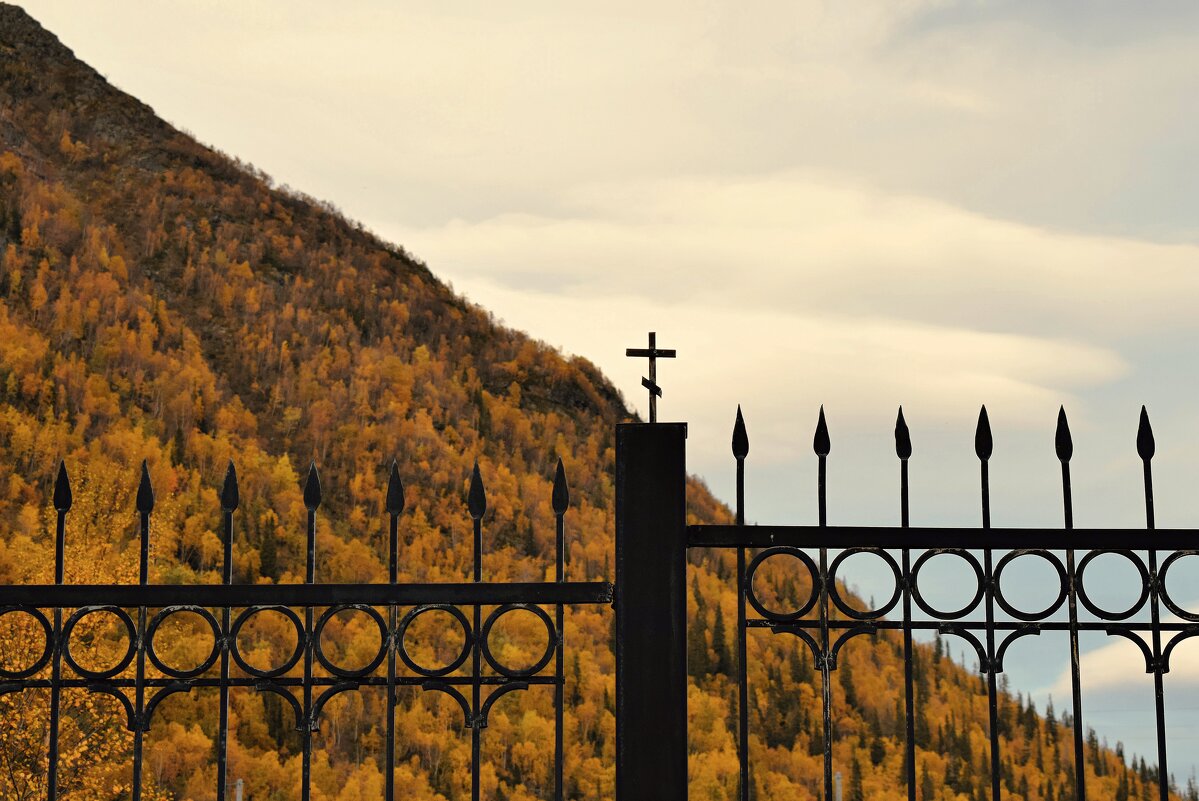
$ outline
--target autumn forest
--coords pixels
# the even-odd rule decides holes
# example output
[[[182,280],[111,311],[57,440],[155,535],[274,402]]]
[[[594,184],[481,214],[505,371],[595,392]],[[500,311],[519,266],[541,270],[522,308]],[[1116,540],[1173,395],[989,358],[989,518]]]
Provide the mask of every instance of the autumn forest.
[[[487,581],[552,581],[556,532],[550,490],[559,458],[570,484],[564,560],[570,580],[612,580],[614,425],[633,417],[618,392],[593,365],[498,324],[486,311],[459,298],[421,262],[315,200],[167,125],[143,104],[113,87],[19,8],[0,3],[0,584],[52,583],[55,518],[51,497],[60,459],[69,471],[73,498],[66,528],[66,583],[134,583],[139,569],[135,495],[143,460],[157,497],[150,527],[149,582],[157,584],[218,584],[224,545],[219,492],[229,463],[236,464],[240,497],[232,545],[233,581],[250,584],[305,580],[305,472],[317,464],[324,493],[317,522],[317,582],[384,582],[388,579],[385,492],[393,459],[405,485],[398,581],[468,581],[473,557],[466,489],[476,460],[487,491],[482,568]],[[847,645],[834,675],[835,759],[849,801],[904,798],[910,782],[923,800],[972,801],[990,798],[986,683],[937,641],[916,648],[917,775],[903,775],[902,640],[888,632]],[[694,553],[688,576],[690,762],[691,798],[712,801],[737,797],[734,563],[729,555]],[[748,638],[752,796],[759,801],[808,801],[821,793],[820,672],[799,640],[757,632]],[[613,798],[614,688],[611,608],[579,605],[565,614],[565,798],[593,801]],[[404,687],[396,714],[396,793],[413,801],[469,799],[470,736],[457,706],[442,694]],[[498,702],[482,735],[481,795],[499,801],[552,798],[554,722],[551,687],[536,686]],[[116,699],[81,688],[64,692],[59,777],[61,798],[108,801],[130,797],[132,738]],[[331,801],[382,799],[384,694],[368,688],[339,694],[326,705],[314,743],[312,799]],[[181,801],[214,798],[217,692],[200,688],[164,700],[146,737],[143,768],[147,799]],[[1038,709],[1018,691],[1006,688],[1000,700],[1002,787],[1012,801],[1059,801],[1073,797],[1072,720],[1065,709]],[[248,688],[231,692],[229,770],[251,801],[299,799],[299,737],[289,705],[280,697]],[[22,801],[46,797],[47,692],[0,694],[0,799]],[[1120,801],[1158,797],[1155,767],[1087,733],[1090,797]],[[213,648],[213,636],[198,616],[179,615],[157,633],[159,650],[170,664],[197,664]],[[283,615],[263,613],[244,629],[247,659],[265,666],[285,661],[296,640]],[[325,631],[338,660],[358,664],[379,648],[379,632],[365,615],[334,615]],[[36,661],[43,645],[29,616],[1,614],[0,668],[14,672]],[[547,645],[537,620],[513,615],[494,640],[513,663],[532,663]],[[98,615],[74,632],[98,669],[115,661],[124,647],[113,619]],[[417,656],[446,663],[461,646],[431,617],[411,638]],[[728,522],[731,514],[695,479],[689,487],[689,515],[697,522]],[[780,604],[805,595],[804,582],[780,571],[765,578]]]

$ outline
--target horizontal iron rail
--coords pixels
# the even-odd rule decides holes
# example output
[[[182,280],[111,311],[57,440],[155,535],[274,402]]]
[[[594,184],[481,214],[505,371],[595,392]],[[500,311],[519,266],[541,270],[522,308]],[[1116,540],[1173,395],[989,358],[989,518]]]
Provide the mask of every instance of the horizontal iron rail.
[[[69,608],[99,605],[154,608],[181,605],[212,607],[288,606],[306,607],[352,604],[414,606],[437,604],[461,605],[546,604],[610,604],[613,599],[613,585],[606,582],[531,582],[511,583],[464,583],[370,584],[186,585],[52,585],[33,584],[0,586],[0,606],[20,606]]]
[[[838,619],[827,621],[827,628],[840,630],[861,629],[893,630],[900,631],[907,629],[951,633],[955,630],[984,631],[991,629],[998,631],[1022,631],[1035,632],[1070,631],[1070,622],[1063,620],[1059,621],[1045,620],[1031,623],[1015,621],[995,621],[989,624],[983,620],[966,618],[951,620],[911,620],[907,622],[883,618],[866,621]],[[1113,630],[1148,633],[1155,629],[1163,631],[1187,631],[1199,629],[1199,623],[1164,622],[1154,625],[1151,621],[1122,620],[1109,622],[1082,621],[1075,624],[1078,630],[1086,631],[1109,632]],[[763,618],[751,618],[746,621],[746,627],[777,629],[797,628],[819,630],[822,626],[818,619],[806,617],[791,621],[775,621]]]
[[[1199,529],[1105,529],[934,527],[804,526],[764,525],[760,526],[692,525],[688,527],[688,547],[716,547],[721,548],[790,546],[799,548],[968,549],[1114,550],[1157,551],[1199,549]]]
[[[171,687],[180,689],[234,687],[255,689],[266,686],[303,687],[306,682],[302,676],[281,676],[268,678],[182,678],[145,678],[139,685],[148,688],[164,688]],[[0,682],[0,693],[25,689],[58,687],[89,689],[100,687],[133,689],[138,684],[134,678],[111,678],[102,680],[84,679],[63,679],[55,683],[48,679],[25,679]],[[313,676],[306,684],[322,687],[349,684],[365,687],[387,687],[389,679],[385,676],[373,676],[359,677]],[[470,687],[476,680],[470,676],[395,676],[394,683],[398,686],[420,686],[434,681],[440,684]],[[559,680],[553,676],[522,676],[482,675],[477,681],[482,685],[491,686],[517,683],[554,686]]]

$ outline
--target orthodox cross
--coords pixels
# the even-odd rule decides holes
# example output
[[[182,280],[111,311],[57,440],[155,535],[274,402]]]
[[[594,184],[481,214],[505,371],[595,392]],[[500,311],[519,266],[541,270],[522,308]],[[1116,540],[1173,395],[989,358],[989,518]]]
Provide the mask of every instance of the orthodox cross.
[[[649,358],[649,378],[642,377],[642,384],[649,392],[649,422],[655,424],[657,416],[656,402],[658,397],[662,397],[662,390],[656,383],[656,358],[673,358],[677,355],[675,349],[657,349],[656,344],[656,332],[648,332],[648,349],[626,348],[626,357]]]

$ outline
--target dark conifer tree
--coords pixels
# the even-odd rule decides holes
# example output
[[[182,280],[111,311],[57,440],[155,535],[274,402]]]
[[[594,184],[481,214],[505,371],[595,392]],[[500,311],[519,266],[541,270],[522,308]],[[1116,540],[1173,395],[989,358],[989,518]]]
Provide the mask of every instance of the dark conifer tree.
[[[854,685],[851,666],[849,660],[843,655],[837,666],[838,677],[843,691],[843,696],[845,705],[850,708],[854,708],[858,706],[858,701]]]
[[[707,631],[702,608],[695,616],[694,624],[688,631],[687,645],[688,649],[687,658],[688,674],[700,680],[711,672],[711,667],[709,662],[706,635]]]
[[[922,763],[920,785],[921,789],[920,798],[924,801],[933,801],[936,797],[935,786],[932,777],[929,775],[926,763]]]
[[[273,532],[268,531],[262,538],[260,546],[260,571],[262,576],[274,579],[278,579],[277,550],[276,539]]]
[[[885,745],[882,738],[881,724],[877,715],[871,720],[869,749],[871,762],[876,767],[882,763],[886,753]]]
[[[1051,695],[1048,700],[1045,717],[1046,738],[1051,742],[1056,743],[1058,739],[1058,725],[1053,703]]]
[[[861,766],[856,750],[852,759],[849,786],[848,801],[865,801],[865,796],[863,786],[863,779]]]
[[[712,647],[714,656],[710,668],[710,672],[727,676],[732,674],[735,664],[730,655],[727,642],[724,621],[721,604],[716,604],[712,632]]]
[[[923,707],[918,706],[915,711],[914,732],[915,740],[917,746],[927,748],[930,744],[932,739],[930,726],[926,712]]]

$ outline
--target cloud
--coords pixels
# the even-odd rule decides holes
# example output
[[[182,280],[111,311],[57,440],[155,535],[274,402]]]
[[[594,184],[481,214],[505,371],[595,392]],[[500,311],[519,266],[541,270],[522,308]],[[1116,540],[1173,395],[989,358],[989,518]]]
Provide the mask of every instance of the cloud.
[[[990,218],[926,198],[889,194],[852,181],[798,172],[758,177],[705,177],[585,185],[568,194],[569,213],[557,217],[510,212],[473,223],[461,220],[430,227],[377,224],[456,280],[485,279],[517,289],[590,297],[638,295],[666,304],[695,303],[746,310],[891,317],[941,325],[1105,340],[1147,327],[1188,325],[1199,295],[1199,246],[1154,244],[1125,238],[1064,233]]]
[[[683,345],[680,365],[663,361],[658,370],[667,392],[661,405],[672,417],[723,430],[736,404],[751,399],[757,421],[755,458],[769,461],[791,451],[795,432],[793,410],[828,402],[842,421],[894,416],[894,404],[900,400],[929,418],[972,419],[980,399],[1006,410],[1015,421],[1034,420],[1063,399],[1062,393],[1114,379],[1126,370],[1123,361],[1113,352],[1065,340],[983,332],[890,319],[831,314],[790,313],[683,303],[662,306],[647,298],[549,294],[498,286],[485,280],[468,280],[455,286],[512,325],[550,334],[550,343],[593,358],[620,387],[636,387],[645,365],[624,358],[623,347],[641,345],[647,330],[659,330],[662,346]],[[630,399],[644,412],[644,400],[639,392]]]
[[[663,417],[690,421],[689,462],[729,498],[727,438],[735,403],[746,403],[755,471],[751,515],[788,522],[811,518],[811,429],[817,404],[826,402],[836,450],[829,498],[836,520],[890,521],[894,514],[894,465],[888,441],[896,403],[903,403],[918,444],[912,479],[914,520],[977,520],[977,467],[969,444],[978,403],[987,402],[998,437],[992,485],[996,523],[1060,521],[1053,424],[1058,403],[1067,403],[1077,442],[1074,489],[1079,521],[1138,523],[1140,467],[1132,448],[1137,407],[1148,399],[1159,435],[1156,496],[1159,524],[1194,522],[1199,419],[1192,410],[1199,280],[1199,201],[1192,170],[1199,133],[1199,14],[1194,3],[1099,4],[938,0],[736,3],[467,3],[416,9],[370,0],[316,6],[275,0],[81,5],[29,0],[23,5],[89,63],[168,119],[313,196],[329,200],[428,261],[433,271],[508,322],[599,364],[642,410],[641,365],[622,356],[651,329],[681,357],[660,367]],[[1085,656],[1096,693],[1112,692],[1135,649],[1117,641]],[[1182,649],[1172,681],[1188,687],[1197,670]]]
[[[1143,676],[1146,672],[1145,658],[1139,648],[1124,638],[1109,636],[1104,644],[1081,654],[1079,662],[1084,689],[1087,694],[1119,693],[1128,690],[1129,676]],[[1166,677],[1166,685],[1172,688],[1199,690],[1199,640],[1190,640],[1181,643],[1171,652],[1170,670]],[[1067,665],[1046,691],[1060,698],[1069,698],[1071,693],[1071,673]],[[1172,615],[1164,615],[1162,623],[1176,624],[1184,621]],[[1164,648],[1175,634],[1165,633],[1162,640]],[[1199,609],[1199,603],[1183,604],[1184,609]],[[1146,635],[1144,642],[1150,643]]]
[[[587,354],[625,387],[639,385],[620,349],[653,329],[667,332],[691,359],[675,397],[701,397],[705,408],[687,410],[701,417],[718,401],[731,409],[733,388],[742,397],[793,399],[813,385],[850,415],[874,407],[874,397],[916,404],[937,415],[973,414],[979,400],[1008,405],[1017,419],[1041,415],[1079,390],[1119,380],[1129,369],[1119,350],[1121,339],[1148,326],[1184,326],[1199,298],[1199,248],[1061,233],[990,219],[923,198],[894,196],[842,181],[790,173],[763,179],[699,179],[582,187],[569,198],[575,213],[563,219],[512,213],[474,223],[458,220],[439,227],[381,227],[454,279],[456,287],[516,327],[535,332],[568,351]]]
[[[102,71],[179,123],[314,195],[335,201],[355,216],[441,224],[457,215],[475,222],[513,211],[560,217],[564,198],[578,186],[603,180],[642,181],[687,174],[745,175],[811,169],[865,179],[892,194],[927,197],[993,217],[1062,228],[1182,241],[1199,239],[1199,203],[1185,171],[1199,127],[1199,111],[1189,101],[1199,89],[1193,56],[1199,37],[1199,18],[1186,4],[1059,11],[1038,3],[902,2],[782,2],[745,9],[735,4],[515,4],[499,14],[485,3],[416,10],[375,2],[347,2],[330,9],[271,0],[252,4],[171,2],[109,7],[92,15],[58,3],[30,0],[27,7]]]
[[[1145,660],[1139,649],[1120,637],[1108,637],[1103,645],[1082,654],[1080,662],[1083,725],[1088,729],[1094,728],[1110,745],[1122,741],[1126,755],[1142,755],[1150,765],[1157,762],[1156,720],[1153,677],[1145,673]],[[1165,722],[1169,764],[1175,776],[1184,777],[1195,769],[1194,746],[1199,737],[1199,649],[1193,641],[1178,647],[1171,656],[1171,669],[1164,679]],[[1034,694],[1041,710],[1051,693],[1059,716],[1072,705],[1070,672],[1063,636],[1053,654],[1038,654],[1039,659],[1058,664],[1062,670],[1050,686]]]

